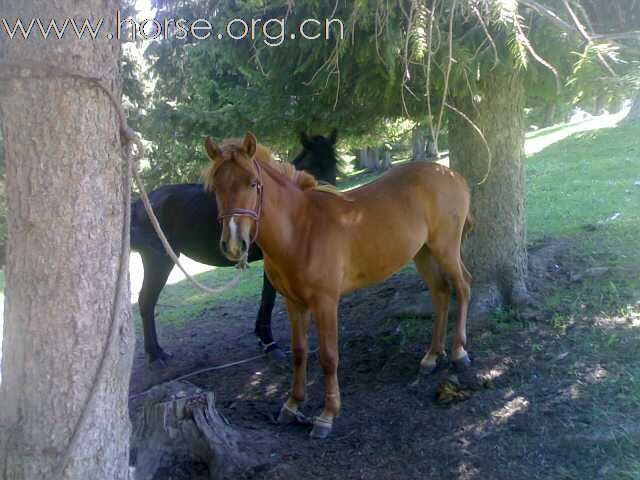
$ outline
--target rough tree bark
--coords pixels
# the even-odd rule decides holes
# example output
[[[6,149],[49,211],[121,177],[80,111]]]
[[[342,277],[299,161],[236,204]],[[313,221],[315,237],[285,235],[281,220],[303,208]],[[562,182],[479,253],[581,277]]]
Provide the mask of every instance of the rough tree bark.
[[[427,141],[425,129],[423,126],[417,125],[412,131],[412,160],[426,160],[427,157],[426,152],[426,141]]]
[[[481,80],[478,91],[480,101],[473,105],[470,98],[456,98],[452,99],[459,110],[463,112],[483,131],[493,157],[486,182],[479,185],[487,173],[489,167],[486,149],[480,137],[464,118],[452,112],[450,118],[449,142],[452,167],[464,175],[469,183],[472,193],[472,212],[476,221],[475,229],[465,243],[464,259],[474,278],[473,287],[474,309],[484,311],[504,303],[522,305],[530,302],[526,287],[527,269],[526,234],[524,195],[524,115],[525,93],[522,78],[515,72],[501,72],[497,69]]]
[[[6,288],[5,330],[0,391],[0,477],[10,479],[127,479],[130,426],[127,397],[134,341],[129,315],[127,269],[119,276],[120,255],[128,255],[125,215],[129,173],[121,153],[119,126],[115,109],[105,93],[81,80],[51,76],[44,79],[25,78],[4,82],[0,94],[7,166],[8,224],[9,231]],[[53,0],[46,2],[26,2],[22,0],[0,0],[0,10],[12,19],[55,18],[61,26],[65,18],[104,20],[103,38],[77,40],[70,27],[62,40],[40,38],[34,30],[28,40],[15,39],[7,43],[3,60],[11,62],[35,61],[102,78],[106,86],[116,92],[120,91],[119,43],[105,38],[118,5],[111,0]],[[116,346],[105,359],[107,375],[96,387],[97,400],[79,434],[78,448],[70,452],[62,475],[56,475],[88,399],[109,335],[112,313],[115,312]],[[123,279],[124,293],[116,305],[117,278]]]

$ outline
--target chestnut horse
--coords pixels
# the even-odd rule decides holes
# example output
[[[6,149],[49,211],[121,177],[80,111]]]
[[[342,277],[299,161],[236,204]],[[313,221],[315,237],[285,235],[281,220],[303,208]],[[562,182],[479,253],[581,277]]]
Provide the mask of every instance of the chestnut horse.
[[[466,349],[466,319],[470,296],[471,277],[462,262],[460,249],[463,237],[471,226],[469,189],[464,179],[452,170],[434,163],[412,162],[392,169],[377,180],[360,188],[342,194],[331,186],[319,186],[313,177],[286,164],[273,161],[256,150],[256,138],[248,132],[243,141],[226,143],[219,147],[208,137],[205,141],[205,149],[212,162],[205,175],[205,188],[215,193],[223,224],[221,250],[231,261],[237,261],[246,255],[254,240],[263,251],[265,272],[274,286],[285,298],[290,323],[293,360],[293,379],[292,390],[280,413],[280,422],[304,418],[299,408],[305,397],[308,344],[307,335],[311,313],[317,330],[320,362],[324,376],[325,400],[323,412],[313,420],[312,437],[324,438],[329,434],[341,405],[337,375],[338,359],[337,313],[341,295],[380,281],[391,275],[412,259],[432,294],[435,311],[431,343],[420,364],[427,372],[435,369],[439,358],[446,355],[444,345],[449,297],[449,279],[455,289],[459,306],[451,358],[456,365],[468,365],[470,361]]]
[[[202,184],[175,184],[163,186],[149,193],[149,199],[163,231],[176,254],[183,254],[204,264],[221,267],[234,265],[217,249],[221,234],[221,225],[210,220],[218,218],[218,208],[212,195],[205,191]],[[131,223],[130,227],[131,249],[139,252],[142,260],[144,275],[138,301],[143,328],[144,347],[149,363],[162,367],[172,354],[162,349],[158,341],[155,320],[156,303],[174,265],[172,259],[166,254],[140,199],[131,204]],[[300,139],[303,149],[292,162],[295,167],[307,171],[322,181],[335,184],[339,166],[335,151],[338,131],[334,129],[328,137],[319,135],[309,136],[302,132]],[[276,292],[265,275],[260,305],[255,324],[255,333],[265,353],[274,360],[285,357],[272,335],[271,316],[276,297]],[[255,245],[248,254],[248,262],[262,259],[262,254]]]

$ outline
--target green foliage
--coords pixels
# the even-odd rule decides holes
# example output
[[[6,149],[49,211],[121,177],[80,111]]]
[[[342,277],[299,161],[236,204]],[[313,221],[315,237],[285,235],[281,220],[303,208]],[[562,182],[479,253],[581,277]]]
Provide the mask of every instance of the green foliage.
[[[146,59],[150,66],[149,81],[153,84],[148,107],[139,126],[152,147],[146,177],[151,186],[171,181],[195,181],[202,166],[201,140],[206,134],[219,138],[243,135],[249,129],[284,156],[297,146],[297,132],[304,129],[321,132],[339,128],[343,147],[376,146],[386,142],[403,119],[423,124],[435,119],[439,124],[444,96],[476,96],[486,73],[498,70],[509,76],[516,72],[526,77],[534,115],[551,102],[565,106],[596,91],[614,91],[600,61],[593,62],[592,50],[605,49],[609,42],[600,39],[585,50],[583,37],[573,28],[567,32],[547,17],[518,3],[497,0],[421,2],[373,0],[334,3],[315,0],[298,0],[289,12],[286,2],[218,0],[187,0],[175,2],[157,1],[158,17],[210,20],[216,31],[222,31],[231,18],[286,18],[285,42],[276,47],[269,46],[258,28],[258,38],[238,41],[229,38],[201,41],[172,39],[155,42],[148,48]],[[340,40],[334,28],[328,40],[288,39],[305,18],[327,19],[331,17],[343,21],[345,40]],[[558,11],[571,28],[572,22],[560,1],[542,0],[546,7]],[[444,107],[441,126],[444,131],[450,111]],[[591,5],[588,11],[599,13],[606,6]],[[583,58],[570,54],[583,49]]]

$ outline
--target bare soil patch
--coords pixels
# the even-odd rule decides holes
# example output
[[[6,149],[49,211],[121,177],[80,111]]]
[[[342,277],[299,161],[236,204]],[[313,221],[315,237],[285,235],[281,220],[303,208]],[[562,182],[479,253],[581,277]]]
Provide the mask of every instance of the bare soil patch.
[[[394,317],[398,303],[427,294],[418,275],[399,274],[382,283],[343,298],[340,311],[340,381],[344,407],[328,441],[309,440],[307,426],[279,426],[273,422],[289,388],[289,366],[270,364],[266,358],[191,378],[191,383],[215,391],[218,410],[243,434],[257,466],[245,478],[268,479],[312,478],[343,479],[392,479],[454,478],[458,479],[639,478],[640,464],[636,453],[640,444],[640,363],[637,353],[640,325],[635,313],[623,314],[612,305],[611,312],[593,312],[589,306],[556,307],[543,310],[535,321],[522,321],[515,312],[498,312],[490,325],[479,327],[469,320],[469,349],[473,356],[473,373],[491,381],[467,400],[443,406],[434,401],[437,386],[451,374],[446,369],[412,387],[431,328],[431,315],[419,311]],[[166,327],[161,330],[161,343],[176,355],[164,371],[150,369],[138,341],[130,392],[136,395],[153,385],[197,369],[251,357],[259,353],[251,331],[258,304],[255,298],[221,304],[178,327]],[[575,272],[594,267],[572,254],[570,241],[552,241],[531,249],[531,291],[542,300],[554,290],[575,288]],[[310,356],[307,414],[318,414],[322,404],[322,380],[316,354]],[[274,332],[279,342],[288,347],[288,326],[281,301],[274,310]],[[207,478],[201,467],[182,465],[158,478]],[[132,413],[139,409],[143,395],[131,400]],[[252,431],[260,441],[252,444]],[[599,280],[608,281],[606,271]]]

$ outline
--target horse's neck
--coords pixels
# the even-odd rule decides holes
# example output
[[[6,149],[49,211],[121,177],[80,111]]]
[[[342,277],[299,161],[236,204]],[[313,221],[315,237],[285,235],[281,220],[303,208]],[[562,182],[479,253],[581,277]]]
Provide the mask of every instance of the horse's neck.
[[[267,170],[263,176],[264,191],[263,204],[257,241],[258,245],[267,256],[276,259],[288,256],[293,249],[297,236],[295,232],[299,230],[302,222],[306,221],[306,216],[304,215],[306,198],[303,192],[282,178],[276,178],[281,174]]]

